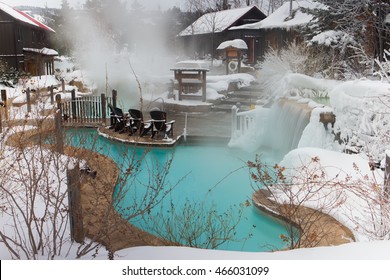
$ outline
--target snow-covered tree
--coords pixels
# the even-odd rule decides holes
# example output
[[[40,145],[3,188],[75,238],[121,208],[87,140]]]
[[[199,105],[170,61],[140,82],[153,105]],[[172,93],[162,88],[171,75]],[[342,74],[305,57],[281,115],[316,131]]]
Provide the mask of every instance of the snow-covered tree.
[[[370,67],[373,65],[367,66],[362,65],[360,54],[355,52],[356,49],[363,50],[368,57],[371,57],[372,63],[376,57],[382,62],[384,55],[384,50],[389,42],[389,26],[385,21],[386,16],[390,10],[390,5],[388,1],[378,0],[374,1],[368,0],[317,0],[326,6],[326,8],[310,9],[305,11],[315,16],[308,28],[307,38],[311,44],[324,46],[329,49],[337,50],[339,61],[345,61],[347,70],[351,70],[358,74],[366,71],[365,67]]]

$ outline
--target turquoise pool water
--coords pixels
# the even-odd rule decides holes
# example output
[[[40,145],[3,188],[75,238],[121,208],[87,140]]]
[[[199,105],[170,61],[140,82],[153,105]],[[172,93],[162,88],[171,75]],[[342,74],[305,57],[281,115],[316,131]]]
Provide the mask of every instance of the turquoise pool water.
[[[180,242],[201,247],[210,247],[210,232],[229,235],[229,241],[221,244],[217,249],[243,251],[267,251],[284,248],[284,244],[280,238],[281,234],[288,235],[282,223],[258,211],[252,204],[251,198],[253,193],[250,176],[245,164],[249,160],[254,160],[255,155],[223,146],[210,144],[194,145],[179,145],[174,148],[166,149],[152,149],[148,150],[109,140],[103,137],[97,137],[97,133],[88,129],[67,132],[72,145],[85,147],[102,153],[110,157],[121,167],[123,183],[119,182],[115,194],[121,197],[116,209],[125,217],[131,217],[129,221],[140,228],[164,237],[175,235]],[[131,207],[137,205],[146,205],[155,202],[160,202],[154,208],[141,214],[135,215],[137,207]],[[152,195],[146,185],[156,188],[159,184],[165,186],[158,196]],[[262,152],[263,160],[273,162],[272,158],[267,158],[267,152]],[[160,172],[170,163],[169,174]],[[165,195],[164,191],[174,186],[173,190]],[[143,158],[139,165],[130,163]],[[214,238],[214,244],[219,244],[218,239]],[[192,234],[183,235],[186,230]],[[234,222],[238,222],[237,226],[233,228]],[[118,190],[125,190],[123,194]]]

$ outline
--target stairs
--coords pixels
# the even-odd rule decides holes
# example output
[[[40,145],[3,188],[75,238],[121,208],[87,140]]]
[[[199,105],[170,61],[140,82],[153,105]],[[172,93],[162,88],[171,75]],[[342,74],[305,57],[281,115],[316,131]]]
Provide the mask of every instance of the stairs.
[[[259,86],[255,84],[253,85],[236,90],[227,94],[226,98],[213,105],[213,111],[231,111],[233,105],[240,104],[241,111],[249,110],[251,105],[262,104],[268,103],[266,102],[260,102],[266,97]]]

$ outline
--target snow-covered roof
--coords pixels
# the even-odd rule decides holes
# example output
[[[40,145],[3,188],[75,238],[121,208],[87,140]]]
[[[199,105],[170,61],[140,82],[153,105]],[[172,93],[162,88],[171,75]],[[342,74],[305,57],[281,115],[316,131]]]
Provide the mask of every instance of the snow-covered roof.
[[[288,29],[293,27],[298,26],[304,25],[310,22],[313,18],[313,16],[302,11],[302,8],[306,8],[311,9],[325,7],[324,5],[317,2],[312,1],[308,0],[296,0],[292,2],[292,17],[290,17],[290,1],[286,2],[279,8],[265,19],[259,22],[250,24],[243,25],[236,27],[231,27],[230,30],[237,29],[264,29],[281,28]]]
[[[259,9],[254,6],[247,6],[249,7],[242,8],[232,9],[215,12],[206,14],[202,16],[197,20],[181,32],[180,32],[178,36],[183,36],[203,34],[212,33],[218,33],[224,31],[230,27],[238,20],[252,9]]]
[[[246,42],[241,39],[234,39],[236,40],[231,40],[223,42],[217,47],[217,50],[223,50],[229,47],[231,47],[239,49],[248,49]]]
[[[58,52],[52,49],[43,47],[45,48],[40,49],[32,48],[23,48],[23,51],[38,53],[49,56],[58,56]]]
[[[24,12],[11,7],[1,2],[0,3],[0,10],[1,10],[13,18],[17,20],[31,25],[37,27],[41,28],[48,31],[55,32],[54,30],[36,19]]]

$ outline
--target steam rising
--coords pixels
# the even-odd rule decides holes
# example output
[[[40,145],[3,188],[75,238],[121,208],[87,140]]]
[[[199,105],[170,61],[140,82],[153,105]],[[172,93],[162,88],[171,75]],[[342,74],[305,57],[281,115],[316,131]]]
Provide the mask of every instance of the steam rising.
[[[161,88],[158,82],[167,83],[173,74],[169,71],[175,60],[166,46],[166,33],[163,27],[156,24],[150,19],[142,17],[135,18],[128,15],[128,10],[119,17],[114,8],[104,12],[104,18],[109,20],[109,25],[103,18],[98,18],[86,9],[79,16],[68,19],[71,36],[68,36],[73,46],[73,54],[82,69],[86,71],[89,80],[93,81],[97,89],[97,94],[104,93],[110,96],[113,89],[118,90],[119,101],[124,103],[119,105],[125,108],[138,107],[141,93],[136,78],[140,82],[142,92]]]

